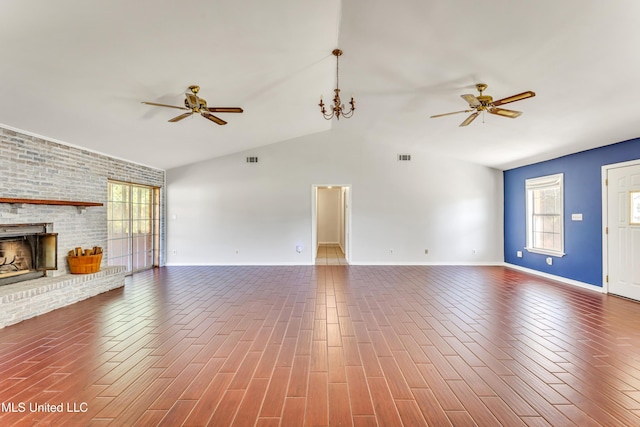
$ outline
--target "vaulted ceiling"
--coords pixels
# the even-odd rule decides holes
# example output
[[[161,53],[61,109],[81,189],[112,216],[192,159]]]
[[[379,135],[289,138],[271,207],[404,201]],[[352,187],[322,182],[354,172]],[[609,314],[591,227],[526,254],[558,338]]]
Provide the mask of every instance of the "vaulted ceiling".
[[[2,60],[0,67],[0,125],[129,160],[166,169],[332,129],[362,135],[369,141],[429,152],[504,169],[640,136],[640,58],[638,54],[640,3],[633,0],[514,1],[510,0],[335,0],[313,1],[285,0],[191,0],[187,1],[63,0],[7,0],[0,3]],[[479,82],[488,83],[487,93],[496,99],[532,89],[538,96],[504,107],[524,112],[517,120],[486,114],[466,127],[458,127],[467,114],[431,119],[431,115],[466,109],[461,93],[476,93],[474,85]],[[222,127],[196,115],[176,123],[166,122],[181,111],[143,105],[141,100],[181,106],[188,85],[200,85],[200,95],[212,106],[240,106],[244,114],[219,114],[230,123]],[[346,97],[353,93],[358,107],[352,119],[324,121],[317,106],[321,93],[327,103],[335,86],[335,59],[330,52],[338,46],[345,52],[340,59],[340,88]]]

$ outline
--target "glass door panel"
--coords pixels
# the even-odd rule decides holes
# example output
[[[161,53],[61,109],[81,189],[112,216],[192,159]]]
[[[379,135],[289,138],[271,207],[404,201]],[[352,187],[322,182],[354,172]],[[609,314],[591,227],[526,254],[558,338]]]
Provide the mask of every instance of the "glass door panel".
[[[158,204],[159,189],[127,183],[109,182],[108,219],[109,224],[108,251],[108,265],[125,265],[129,272],[150,268],[157,264],[158,249],[159,221],[153,214],[159,213]]]

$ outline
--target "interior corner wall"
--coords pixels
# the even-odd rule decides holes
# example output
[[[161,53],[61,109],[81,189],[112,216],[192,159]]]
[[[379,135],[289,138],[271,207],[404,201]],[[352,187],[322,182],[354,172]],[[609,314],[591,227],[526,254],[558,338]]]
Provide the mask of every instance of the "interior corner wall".
[[[640,138],[577,153],[539,163],[504,171],[504,246],[505,262],[527,268],[589,284],[602,287],[602,244],[602,183],[601,170],[602,166],[640,158]],[[526,244],[526,219],[525,180],[558,173],[564,173],[564,231],[565,257],[553,257],[553,265],[547,265],[545,260],[547,256],[528,252],[524,248]],[[571,214],[582,213],[583,221],[572,221]],[[516,257],[517,251],[523,251],[523,258]]]
[[[350,263],[358,264],[482,264],[503,262],[502,173],[494,169],[441,157],[395,144],[380,144],[337,130],[331,130],[167,171],[167,195],[168,205],[167,244],[169,265],[290,265],[313,263],[312,232],[312,189],[314,185],[338,184],[350,186],[351,207]],[[410,162],[397,162],[397,153],[410,151],[413,156]],[[258,156],[259,163],[246,163],[245,156]]]

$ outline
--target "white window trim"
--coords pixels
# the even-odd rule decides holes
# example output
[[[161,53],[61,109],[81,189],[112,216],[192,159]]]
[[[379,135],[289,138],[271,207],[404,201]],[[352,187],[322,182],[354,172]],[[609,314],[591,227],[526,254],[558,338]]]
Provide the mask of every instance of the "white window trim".
[[[529,252],[558,257],[562,257],[566,255],[564,251],[564,194],[563,173],[545,176],[525,180],[526,212],[526,245],[524,249]],[[532,247],[531,243],[533,235],[531,220],[532,216],[531,212],[532,206],[530,199],[531,190],[554,186],[559,186],[560,190],[560,212],[562,228],[562,233],[560,234],[561,244],[561,250],[557,251]]]

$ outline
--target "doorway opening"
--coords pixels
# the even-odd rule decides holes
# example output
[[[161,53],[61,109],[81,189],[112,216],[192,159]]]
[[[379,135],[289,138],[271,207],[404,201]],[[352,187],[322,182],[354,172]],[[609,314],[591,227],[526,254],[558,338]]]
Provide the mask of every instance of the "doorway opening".
[[[312,223],[312,233],[313,263],[317,265],[348,265],[350,257],[350,201],[351,195],[350,186],[340,185],[314,185],[312,197],[313,202]]]

